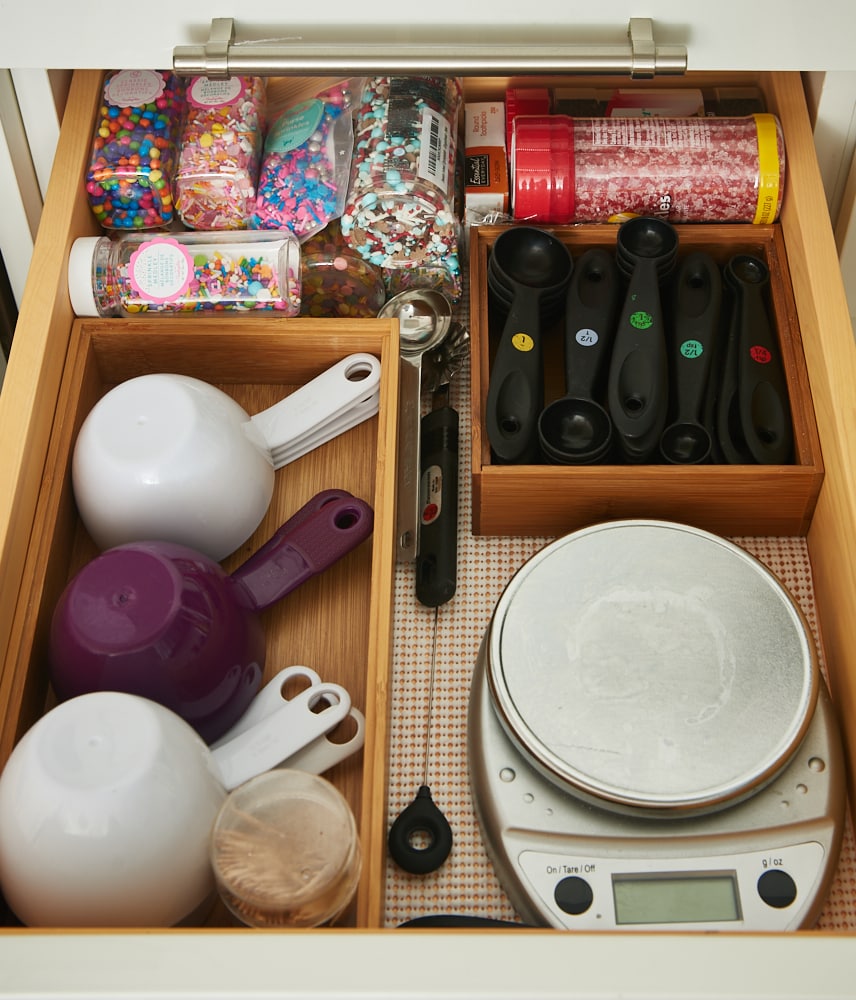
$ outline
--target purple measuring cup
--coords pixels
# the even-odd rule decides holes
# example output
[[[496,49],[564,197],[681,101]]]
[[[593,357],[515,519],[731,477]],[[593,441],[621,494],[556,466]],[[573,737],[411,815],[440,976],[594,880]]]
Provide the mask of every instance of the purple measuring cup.
[[[265,657],[265,636],[259,613],[344,556],[368,537],[373,529],[373,508],[344,491],[328,490],[316,495],[275,533],[268,542],[229,576],[218,563],[194,549],[168,542],[148,541],[129,543],[107,550],[82,569],[65,588],[52,617],[49,646],[50,675],[56,696],[62,700],[101,689],[140,695],[165,705],[188,721],[208,743],[215,741],[239,719],[261,686]]]

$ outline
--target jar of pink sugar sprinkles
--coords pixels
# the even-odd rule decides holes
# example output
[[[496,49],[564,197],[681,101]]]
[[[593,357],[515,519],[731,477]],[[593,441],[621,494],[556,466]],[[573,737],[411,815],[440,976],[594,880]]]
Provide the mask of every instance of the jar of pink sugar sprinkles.
[[[178,134],[184,109],[184,81],[170,72],[147,70],[119,70],[107,73],[85,181],[86,191],[92,211],[103,228],[119,230],[137,230],[156,229],[172,224],[175,216],[172,186],[176,164]]]

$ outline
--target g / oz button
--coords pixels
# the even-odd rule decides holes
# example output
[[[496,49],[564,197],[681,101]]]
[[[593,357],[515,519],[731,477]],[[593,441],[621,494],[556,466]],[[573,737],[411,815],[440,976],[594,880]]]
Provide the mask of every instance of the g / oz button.
[[[578,915],[587,911],[593,902],[593,892],[588,882],[584,879],[577,876],[571,876],[563,879],[557,884],[554,890],[554,898],[556,903],[562,911],[571,915]]]
[[[788,873],[780,869],[773,869],[763,873],[758,880],[757,889],[760,897],[767,905],[779,909],[785,908],[792,904],[796,898],[797,888],[793,879]]]

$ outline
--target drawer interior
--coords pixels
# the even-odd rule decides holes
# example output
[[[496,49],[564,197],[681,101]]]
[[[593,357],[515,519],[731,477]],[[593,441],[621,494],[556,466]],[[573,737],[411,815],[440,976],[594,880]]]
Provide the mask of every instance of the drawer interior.
[[[0,403],[7,516],[0,526],[4,572],[0,576],[0,700],[4,706],[3,753],[45,706],[45,680],[28,671],[51,598],[67,574],[92,552],[80,536],[66,482],[57,477],[57,448],[67,448],[81,407],[115,381],[168,350],[156,324],[127,323],[120,340],[102,320],[75,327],[66,292],[65,264],[72,239],[98,231],[82,195],[82,179],[99,92],[100,72],[75,72],[29,286],[21,309],[20,332]],[[856,760],[856,652],[848,624],[856,617],[856,562],[848,553],[856,532],[856,475],[851,460],[850,394],[856,381],[856,359],[799,78],[793,74],[690,74],[679,85],[744,84],[763,88],[769,108],[782,119],[788,156],[787,185],[781,225],[825,474],[804,539],[746,539],[746,544],[778,567],[795,588],[810,586],[804,604],[817,632],[834,699],[843,723],[849,760]],[[412,796],[421,771],[427,667],[432,641],[433,618],[414,605],[410,566],[397,566],[393,582],[390,537],[376,536],[371,558],[373,623],[368,640],[391,665],[396,702],[386,702],[388,680],[364,648],[366,695],[377,694],[378,721],[391,709],[388,741],[382,732],[364,755],[364,774],[343,779],[360,812],[361,833],[372,849],[352,923],[366,929],[396,923],[407,911],[482,906],[483,912],[509,917],[508,903],[492,884],[484,891],[481,869],[458,871],[450,883],[436,878],[413,883],[393,870],[383,851],[387,823]],[[469,817],[461,686],[501,586],[546,537],[474,539],[469,518],[472,501],[463,477],[460,513],[461,574],[466,600],[440,614],[439,654],[451,668],[440,682],[439,711],[435,706],[429,779],[461,824],[456,830],[464,859],[478,855],[478,834]],[[370,491],[388,524],[393,501],[394,421],[376,424],[369,443],[384,451],[376,470],[350,469],[356,481]],[[249,400],[268,396],[278,381],[230,370],[233,356],[210,350],[212,378]],[[309,342],[319,351],[340,351],[350,342],[375,343],[389,358],[391,331],[344,332],[337,325],[314,332]],[[75,363],[80,364],[78,335],[88,337],[80,398],[71,409],[61,387]],[[510,79],[480,78],[466,81],[468,100],[497,99]],[[283,80],[280,93],[301,97],[319,90],[324,81]],[[453,403],[464,413],[472,384],[466,371],[454,383]],[[384,635],[383,589],[395,602],[391,636]],[[231,333],[227,319],[210,338],[224,345]],[[45,527],[61,553],[44,552]],[[567,80],[537,80],[538,85],[556,85]],[[91,366],[96,355],[106,367]]]

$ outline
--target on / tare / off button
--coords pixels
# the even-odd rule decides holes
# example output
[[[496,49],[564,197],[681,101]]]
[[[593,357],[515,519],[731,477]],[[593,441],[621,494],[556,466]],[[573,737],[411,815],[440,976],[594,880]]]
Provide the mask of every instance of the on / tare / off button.
[[[593,902],[593,892],[591,887],[585,879],[577,876],[569,876],[558,882],[554,890],[554,898],[556,903],[562,911],[571,915],[579,915],[587,911]]]
[[[793,903],[797,895],[797,887],[792,877],[786,872],[780,869],[773,869],[763,873],[757,881],[757,890],[761,898],[767,905],[779,909],[785,908]]]

